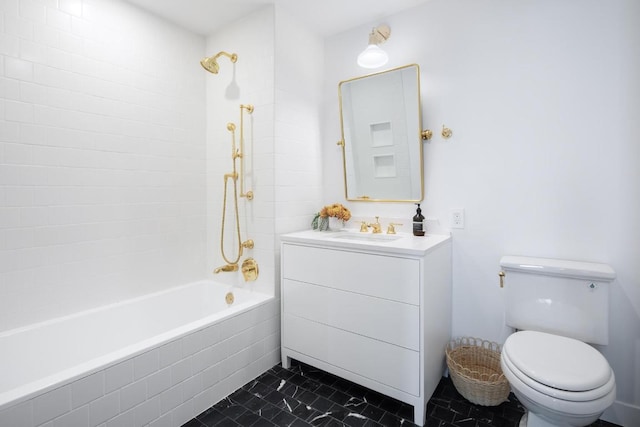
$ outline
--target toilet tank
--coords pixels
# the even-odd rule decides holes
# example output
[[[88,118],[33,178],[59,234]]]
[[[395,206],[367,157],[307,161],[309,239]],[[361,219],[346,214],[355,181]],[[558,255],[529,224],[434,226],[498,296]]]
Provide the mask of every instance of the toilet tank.
[[[516,329],[541,331],[574,338],[588,343],[608,345],[609,307],[609,284],[615,277],[615,273],[611,267],[605,264],[554,259],[517,256],[502,256],[500,264],[505,274],[504,281],[504,288],[506,295],[506,324]]]

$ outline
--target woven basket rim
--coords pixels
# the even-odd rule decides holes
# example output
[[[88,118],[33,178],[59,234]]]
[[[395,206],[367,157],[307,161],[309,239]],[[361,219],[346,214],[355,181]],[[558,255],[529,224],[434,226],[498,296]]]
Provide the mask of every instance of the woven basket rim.
[[[474,403],[487,406],[495,406],[507,400],[510,391],[510,387],[500,365],[500,345],[491,341],[473,337],[460,337],[449,341],[445,349],[446,359],[454,386],[465,398]],[[467,367],[461,363],[472,364]],[[485,373],[486,369],[492,373]]]

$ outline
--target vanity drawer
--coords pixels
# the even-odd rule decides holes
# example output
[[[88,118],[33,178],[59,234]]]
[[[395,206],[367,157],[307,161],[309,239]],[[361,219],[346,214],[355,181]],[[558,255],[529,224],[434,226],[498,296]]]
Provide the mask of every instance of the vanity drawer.
[[[339,289],[410,304],[419,305],[419,287],[420,269],[419,260],[399,257],[377,255],[288,244],[284,244],[282,256],[286,263],[283,272],[283,278]]]
[[[283,308],[286,313],[372,338],[417,351],[419,350],[419,307],[417,306],[349,292],[286,279],[283,279]]]
[[[352,372],[359,375],[416,396],[419,396],[419,352],[400,347],[292,315],[284,312],[283,319],[285,327],[283,331],[282,342],[283,346],[292,350]]]

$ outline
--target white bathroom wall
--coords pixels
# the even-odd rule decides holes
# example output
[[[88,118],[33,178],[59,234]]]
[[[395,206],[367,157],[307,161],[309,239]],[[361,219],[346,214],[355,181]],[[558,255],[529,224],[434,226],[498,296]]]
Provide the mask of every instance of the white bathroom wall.
[[[370,27],[385,21],[391,28],[391,38],[382,46],[391,56],[386,68],[417,62],[421,68],[423,126],[434,130],[435,137],[425,144],[425,197],[422,208],[428,218],[437,218],[448,228],[450,208],[465,208],[465,229],[453,229],[454,335],[477,336],[502,342],[509,333],[503,321],[503,291],[497,286],[500,256],[514,254],[608,262],[618,275],[611,287],[611,343],[601,349],[616,372],[618,402],[604,414],[606,419],[629,427],[640,418],[640,277],[636,268],[640,259],[640,147],[637,143],[640,109],[640,3],[630,0],[599,1],[595,0],[528,0],[513,2],[494,0],[432,1],[413,9],[329,38],[325,47],[326,58],[323,151],[324,200],[344,201],[340,149],[330,142],[340,139],[337,91],[339,81],[368,73],[355,64],[356,55],[365,47]],[[408,224],[416,207],[407,203],[379,204],[355,202],[347,204],[357,216],[405,217]],[[448,141],[438,135],[443,124],[454,130]]]
[[[204,50],[203,38],[177,28],[118,0],[3,0],[0,5],[0,331],[202,278],[205,261],[205,178],[204,75],[198,61]]]
[[[318,211],[322,206],[322,155],[321,122],[322,112],[321,107],[324,70],[324,46],[322,38],[314,34],[285,10],[277,6],[276,11],[275,111],[275,137],[273,178],[275,186],[274,200],[275,210],[275,235],[279,236],[284,233],[310,228],[309,213]],[[280,259],[279,238],[275,242],[277,264]],[[279,268],[275,278],[276,283],[280,283]]]
[[[275,293],[274,216],[274,182],[273,178],[274,148],[274,6],[266,7],[218,30],[207,38],[206,55],[213,55],[220,51],[238,54],[238,61],[234,64],[226,57],[219,57],[220,72],[216,75],[200,70],[206,75],[207,89],[207,267],[206,277],[271,294]],[[241,240],[254,239],[254,249],[244,249],[240,262],[252,256],[259,264],[259,278],[254,282],[245,282],[240,272],[223,272],[213,275],[211,271],[225,263],[221,253],[220,237],[224,192],[224,175],[233,172],[232,151],[232,135],[227,129],[227,123],[235,123],[236,149],[240,148],[240,104],[254,106],[254,112],[250,114],[244,113],[244,130],[245,190],[253,190],[254,200],[238,197]],[[234,213],[233,185],[230,179],[227,185],[227,199],[225,219],[225,254],[232,262],[237,256],[237,232]],[[236,159],[236,168],[240,173],[240,159]],[[240,180],[237,188],[240,195]]]

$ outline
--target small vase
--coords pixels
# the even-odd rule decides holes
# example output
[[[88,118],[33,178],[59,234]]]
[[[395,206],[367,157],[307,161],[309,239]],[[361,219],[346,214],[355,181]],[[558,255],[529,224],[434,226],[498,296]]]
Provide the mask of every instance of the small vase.
[[[344,226],[344,221],[341,220],[337,218],[331,217],[329,217],[329,230],[332,231],[337,231],[341,230]]]

